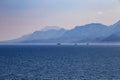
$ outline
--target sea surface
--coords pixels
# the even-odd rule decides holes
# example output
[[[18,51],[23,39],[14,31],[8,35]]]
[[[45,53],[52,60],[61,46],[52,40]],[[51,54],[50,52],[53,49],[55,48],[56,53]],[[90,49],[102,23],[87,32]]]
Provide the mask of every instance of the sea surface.
[[[0,45],[0,80],[120,80],[120,46],[113,46],[107,45],[109,46],[97,45],[72,45]]]

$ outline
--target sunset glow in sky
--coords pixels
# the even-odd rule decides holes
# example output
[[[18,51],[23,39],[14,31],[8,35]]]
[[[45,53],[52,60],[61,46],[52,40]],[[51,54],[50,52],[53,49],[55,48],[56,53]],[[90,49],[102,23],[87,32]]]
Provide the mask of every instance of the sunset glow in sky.
[[[21,36],[27,34],[34,32],[35,30],[39,30],[47,26],[59,26],[68,29],[70,29],[74,27],[79,25],[83,25],[89,23],[102,23],[108,25],[110,25],[120,20],[120,0],[0,0],[0,40],[7,40],[16,38]]]

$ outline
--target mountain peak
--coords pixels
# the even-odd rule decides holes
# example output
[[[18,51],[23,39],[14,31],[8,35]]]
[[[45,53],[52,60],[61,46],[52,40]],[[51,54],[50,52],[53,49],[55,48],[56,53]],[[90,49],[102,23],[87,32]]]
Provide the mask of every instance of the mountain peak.
[[[101,28],[105,27],[103,28],[107,27],[107,26],[100,23],[89,23],[91,24],[87,24],[82,26],[76,26],[76,28],[82,28],[80,27],[85,28],[99,28],[97,27]]]
[[[84,25],[87,26],[106,26],[100,23],[91,23],[89,24]]]
[[[40,30],[43,31],[54,30],[58,30],[63,29],[57,26],[47,26],[42,29]]]

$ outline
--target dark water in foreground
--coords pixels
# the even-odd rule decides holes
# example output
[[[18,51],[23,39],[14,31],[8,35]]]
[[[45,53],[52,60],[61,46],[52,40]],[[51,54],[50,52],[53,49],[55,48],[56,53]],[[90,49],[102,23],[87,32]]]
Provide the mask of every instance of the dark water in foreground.
[[[18,46],[12,46],[8,45],[10,46],[0,46],[0,80],[120,80],[120,46],[54,46],[41,46],[37,45],[31,46],[33,45],[25,46],[20,45]]]

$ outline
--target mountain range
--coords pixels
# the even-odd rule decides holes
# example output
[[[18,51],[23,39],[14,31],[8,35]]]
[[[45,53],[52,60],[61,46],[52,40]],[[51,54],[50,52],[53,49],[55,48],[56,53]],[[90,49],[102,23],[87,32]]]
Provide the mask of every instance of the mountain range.
[[[8,41],[4,41],[6,42],[10,42],[25,43],[60,43],[58,42],[63,43],[75,43],[90,42],[120,42],[120,21],[119,21],[114,24],[109,26],[98,23],[94,23],[88,24],[81,26],[77,26],[74,28],[70,30],[66,30],[62,28],[56,27],[51,28],[53,27],[51,27],[43,29],[39,31],[36,31],[30,34],[20,37],[20,38]]]

